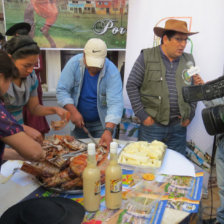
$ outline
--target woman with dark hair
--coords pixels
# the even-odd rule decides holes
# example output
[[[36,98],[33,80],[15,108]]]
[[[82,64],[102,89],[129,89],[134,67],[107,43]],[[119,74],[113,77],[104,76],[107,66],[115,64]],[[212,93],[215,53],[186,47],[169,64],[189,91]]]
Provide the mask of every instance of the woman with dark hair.
[[[26,105],[31,113],[32,114],[38,116],[44,116],[52,114],[58,114],[62,120],[66,119],[67,112],[65,109],[58,107],[49,107],[41,105],[39,102],[37,94],[38,81],[33,69],[37,62],[40,50],[36,42],[34,42],[32,38],[28,36],[15,36],[6,43],[5,48],[6,51],[12,59],[17,68],[19,72],[19,77],[13,79],[8,91],[4,96],[4,101],[7,109],[15,118],[19,123],[23,125],[25,132],[37,141],[42,142],[43,138],[40,132],[30,127],[23,124],[23,114],[22,115],[23,107]]]
[[[2,96],[6,93],[9,87],[12,79],[18,79],[18,71],[9,56],[4,51],[0,50],[0,167],[1,165],[2,159],[6,160],[11,159],[21,159],[32,160],[36,161],[41,160],[45,158],[45,154],[40,145],[40,144],[35,141],[25,133],[22,126],[18,124],[18,123],[6,109],[2,100]],[[5,144],[10,145],[13,149],[9,148],[5,148]]]
[[[49,132],[50,128],[47,121],[45,116],[39,117],[41,116],[36,116],[31,114],[26,105],[23,108],[23,116],[24,124],[33,128],[39,131],[43,136],[47,133]],[[31,30],[31,26],[30,24],[25,22],[20,22],[22,23],[17,23],[12,26],[7,30],[5,34],[8,36],[28,35],[33,38],[30,31]],[[35,65],[34,70],[38,80],[38,84],[37,91],[39,102],[42,106],[43,104],[42,98],[43,94],[43,93],[41,85],[41,71],[43,68],[42,54],[39,54],[38,61],[37,65]]]

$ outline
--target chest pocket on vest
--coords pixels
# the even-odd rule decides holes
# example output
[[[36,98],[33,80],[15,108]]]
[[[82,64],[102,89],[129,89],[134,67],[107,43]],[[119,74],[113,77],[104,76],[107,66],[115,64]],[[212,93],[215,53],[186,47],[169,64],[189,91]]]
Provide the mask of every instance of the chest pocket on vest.
[[[158,111],[158,109],[161,103],[162,86],[161,71],[160,64],[158,63],[148,63],[146,67],[146,73],[144,79],[143,84],[141,88],[141,100],[146,110],[151,116],[155,117]]]
[[[146,72],[144,80],[144,88],[148,94],[155,96],[160,96],[161,94],[162,81],[162,77],[160,63],[148,63],[146,68]]]

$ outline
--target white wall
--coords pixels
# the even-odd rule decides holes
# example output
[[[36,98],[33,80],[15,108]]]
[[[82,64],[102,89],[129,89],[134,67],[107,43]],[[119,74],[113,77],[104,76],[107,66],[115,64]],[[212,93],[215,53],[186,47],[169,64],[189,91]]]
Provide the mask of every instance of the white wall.
[[[191,31],[199,31],[199,34],[191,36],[193,43],[193,53],[196,63],[200,68],[202,78],[206,81],[211,80],[223,74],[224,54],[224,15],[223,11],[224,7],[224,0],[190,0],[186,1],[182,0],[155,0],[129,0],[129,6],[128,25],[126,54],[125,75],[125,82],[135,61],[139,54],[141,49],[153,46],[153,40],[154,36],[153,31],[154,26],[163,18],[168,17],[192,17],[192,24]],[[199,102],[195,117],[188,129],[188,138],[193,140],[204,151],[211,151],[213,141],[213,137],[207,135],[201,117],[201,109],[203,108],[203,104]],[[130,109],[130,104],[125,87],[124,92],[125,106]]]
[[[46,50],[46,76],[48,88],[48,92],[56,92],[56,89],[57,83],[61,73],[61,62],[60,51],[58,50]]]

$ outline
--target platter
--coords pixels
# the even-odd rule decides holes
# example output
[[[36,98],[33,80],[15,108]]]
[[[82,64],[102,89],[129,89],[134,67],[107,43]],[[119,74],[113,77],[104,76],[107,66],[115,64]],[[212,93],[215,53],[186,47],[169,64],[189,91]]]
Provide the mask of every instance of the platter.
[[[82,174],[84,170],[87,165],[87,158],[88,156],[86,151],[87,147],[87,143],[82,142],[78,140],[71,136],[53,136],[52,138],[48,138],[41,147],[46,151],[46,157],[44,161],[34,162],[24,162],[21,168],[21,170],[34,176],[40,186],[41,186],[48,190],[51,190],[58,193],[71,194],[78,194],[82,193]],[[101,182],[104,183],[105,169],[108,163],[108,151],[101,147],[96,147],[96,151],[97,165],[99,167],[101,174]]]
[[[37,179],[38,184],[45,189],[48,190],[58,193],[67,194],[81,194],[83,193],[83,189],[77,189],[79,188],[75,189],[65,190],[58,187],[48,187],[44,185],[44,183]]]
[[[81,194],[83,193],[83,189],[80,188],[78,189],[79,188],[75,189],[66,190],[56,187],[46,187],[42,182],[38,180],[39,185],[45,189],[48,190],[58,193],[63,194],[70,194],[74,195]],[[102,184],[101,187],[104,187],[105,185],[106,184]]]

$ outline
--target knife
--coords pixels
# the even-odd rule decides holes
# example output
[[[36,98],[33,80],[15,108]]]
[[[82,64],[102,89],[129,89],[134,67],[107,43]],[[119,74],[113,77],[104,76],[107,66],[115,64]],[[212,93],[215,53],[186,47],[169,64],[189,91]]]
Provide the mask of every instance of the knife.
[[[84,125],[83,128],[84,131],[92,141],[92,142],[96,144],[97,147],[98,144],[89,131]]]

